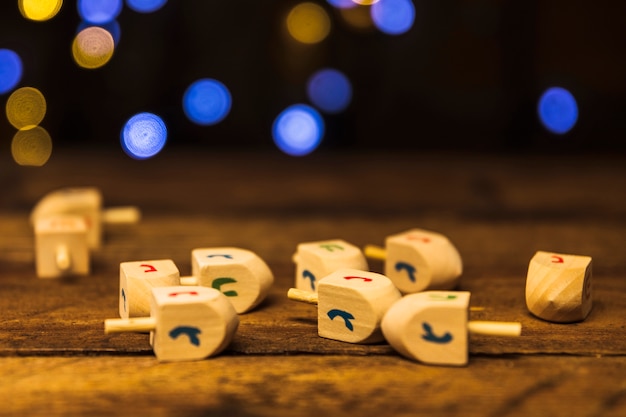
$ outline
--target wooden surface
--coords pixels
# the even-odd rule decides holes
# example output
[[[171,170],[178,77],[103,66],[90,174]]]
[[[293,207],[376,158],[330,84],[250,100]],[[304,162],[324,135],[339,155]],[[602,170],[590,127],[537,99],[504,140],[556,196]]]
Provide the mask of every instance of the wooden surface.
[[[166,152],[153,160],[137,162],[117,153],[62,150],[44,168],[20,168],[5,159],[0,162],[0,344],[0,415],[149,415],[312,416],[325,415],[602,416],[626,416],[626,234],[626,157],[617,156],[539,156],[436,154],[335,154],[293,159],[279,154]],[[387,344],[355,345],[318,338],[315,307],[286,299],[296,271],[291,259],[298,242],[340,238],[359,246],[383,243],[385,236],[416,227],[444,233],[459,248],[465,267],[459,289],[472,291],[471,304],[485,309],[471,313],[471,319],[519,321],[524,325],[521,338],[471,337],[469,366],[461,368],[427,366],[400,358]],[[257,252],[268,264],[277,278],[265,303],[243,316],[234,342],[220,357],[198,362],[166,364],[156,362],[145,334],[104,335],[103,320],[116,317],[119,262],[170,257],[185,276],[191,272],[191,249],[214,246],[237,246]],[[64,186],[98,186],[108,206],[135,204],[144,212],[139,225],[107,227],[103,248],[92,255],[92,275],[68,280],[39,280],[35,276],[32,226],[28,222],[29,209],[47,192]],[[529,259],[538,250],[593,256],[593,310],[583,323],[555,324],[536,319],[527,311],[523,295]],[[382,262],[371,261],[371,270],[382,273]]]

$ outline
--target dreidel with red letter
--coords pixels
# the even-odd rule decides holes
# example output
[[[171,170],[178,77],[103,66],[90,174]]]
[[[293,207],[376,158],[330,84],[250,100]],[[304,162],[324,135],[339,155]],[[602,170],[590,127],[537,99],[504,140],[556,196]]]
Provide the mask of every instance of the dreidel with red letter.
[[[171,287],[156,287],[152,289],[151,312],[150,317],[125,319],[105,319],[105,333],[132,332],[151,332],[150,338],[153,350],[159,361],[190,361],[203,359],[218,354],[225,349],[232,340],[239,324],[239,318],[232,305],[222,293],[215,289],[198,286],[175,286]]]
[[[37,220],[35,227],[35,253],[36,273],[39,278],[54,278],[68,276],[88,275],[90,270],[90,258],[87,240],[87,228],[84,220],[81,216],[63,215],[58,215]]]
[[[384,261],[384,274],[391,279],[401,292],[405,294],[429,290],[447,290],[452,289],[457,285],[463,269],[462,260],[458,251],[446,236],[438,233],[421,229],[412,229],[405,232],[386,237],[385,249],[372,245],[365,246],[365,256]]]
[[[502,336],[519,336],[521,332],[521,323],[510,322],[468,321],[470,293],[465,291],[426,291],[405,296],[388,309],[382,320],[381,328],[385,339],[397,352],[406,357],[427,364],[464,366],[468,361],[468,333]]]
[[[296,265],[295,288],[302,290],[317,291],[318,280],[341,268],[347,268],[361,270],[369,270],[367,260],[359,248],[343,240],[338,239],[330,240],[300,243],[297,247],[297,251],[293,256],[293,260]]]
[[[222,292],[230,300],[238,314],[245,313],[257,306],[265,299],[274,281],[273,275],[269,267],[258,255],[251,251],[232,247],[216,247],[214,248],[199,248],[192,250],[192,276],[181,277],[180,281],[181,285],[199,285],[213,288]]]
[[[152,289],[156,287],[176,286],[180,284],[179,270],[171,259],[161,259],[155,260],[124,262],[120,263],[120,276],[119,313],[121,318],[140,317],[144,317],[150,315],[150,306],[152,295]]]
[[[352,269],[340,269],[320,279],[317,293],[293,288],[289,290],[288,297],[293,300],[317,304],[318,314],[318,335],[325,338],[352,343],[375,343],[384,340],[380,327],[381,320],[387,309],[402,297],[400,292],[387,277],[381,274]]]
[[[527,275],[525,293],[528,310],[537,317],[552,322],[565,323],[585,320],[592,308],[592,258],[588,256],[572,255],[538,251],[530,261]]]
[[[90,249],[96,249],[101,246],[102,236],[102,223],[136,223],[140,217],[140,213],[137,208],[131,206],[102,209],[102,195],[96,187],[70,187],[50,192],[40,199],[31,212],[31,224],[36,224],[39,219],[62,214],[78,215],[84,217],[87,227],[87,240]]]

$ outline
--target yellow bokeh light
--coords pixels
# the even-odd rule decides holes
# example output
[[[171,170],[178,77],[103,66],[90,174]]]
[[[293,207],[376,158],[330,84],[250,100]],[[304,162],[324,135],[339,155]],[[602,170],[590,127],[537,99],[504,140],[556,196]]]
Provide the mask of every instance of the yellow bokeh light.
[[[23,17],[36,21],[46,21],[56,16],[62,7],[63,1],[61,0],[18,0],[18,7]]]
[[[290,11],[287,17],[287,28],[289,33],[293,38],[302,43],[311,44],[319,43],[327,37],[331,28],[330,18],[324,8],[314,3],[306,2],[297,5]]]
[[[79,32],[74,39],[72,46],[72,54],[75,61],[79,66],[88,69],[94,69],[102,67],[110,60],[113,55],[115,45],[113,37],[106,29],[99,27],[93,26],[85,29]]]
[[[380,0],[351,0],[355,3],[360,5],[367,6],[372,5],[378,2]]]
[[[11,145],[11,150],[14,161],[18,164],[24,166],[43,166],[48,160],[52,152],[52,140],[48,132],[43,128],[39,126],[29,126],[19,130],[14,136]]]
[[[6,114],[9,121],[15,128],[20,129],[29,126],[38,125],[43,119],[46,113],[47,107],[45,98],[41,92],[37,89],[32,87],[23,87],[14,91],[9,97],[6,104]]]
[[[371,17],[370,8],[368,7],[356,6],[358,7],[344,8],[339,10],[339,12],[344,21],[354,29],[360,30],[364,30],[373,29],[374,25]]]

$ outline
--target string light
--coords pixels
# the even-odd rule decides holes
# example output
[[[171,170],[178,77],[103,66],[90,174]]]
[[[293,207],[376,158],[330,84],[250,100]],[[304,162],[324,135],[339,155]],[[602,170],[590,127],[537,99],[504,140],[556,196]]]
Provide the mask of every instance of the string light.
[[[43,128],[39,126],[28,126],[17,131],[13,138],[11,145],[11,151],[14,161],[18,164],[24,166],[42,166],[47,162],[51,155],[52,149],[52,140],[48,132]]]
[[[135,159],[141,160],[153,157],[163,149],[167,139],[167,129],[165,124],[159,116],[144,111],[133,116],[127,121],[122,130],[121,135],[121,145],[126,154]]]
[[[566,89],[559,87],[551,87],[545,91],[539,99],[538,108],[538,113],[540,120],[546,129],[551,132],[557,134],[564,134],[571,130],[577,122],[578,116],[578,109],[576,101],[573,95]]]
[[[61,0],[18,0],[18,8],[23,17],[35,21],[46,21],[56,16],[62,7],[63,1]]]
[[[126,0],[126,5],[131,9],[137,12],[142,13],[150,13],[156,11],[162,7],[167,3],[167,0]]]
[[[77,6],[78,12],[81,19],[95,25],[102,25],[110,22],[116,19],[122,10],[123,5],[122,0],[77,0]]]
[[[115,42],[110,32],[103,28],[98,26],[90,26],[80,31],[76,36],[72,44],[72,55],[75,61],[80,67],[88,69],[95,69],[104,66],[113,56],[115,46]]]
[[[38,89],[31,87],[23,87],[14,91],[9,97],[6,104],[6,115],[8,120],[15,128],[20,129],[30,126],[38,125],[44,119],[47,109],[47,105],[44,95]]]
[[[319,43],[327,37],[331,28],[330,18],[324,9],[317,4],[309,2],[305,2],[297,5],[292,8],[287,17],[287,28],[290,35],[296,40],[302,43],[309,44]]]
[[[318,147],[324,134],[324,122],[322,116],[313,108],[304,104],[295,104],[282,111],[276,118],[273,124],[272,131],[273,138],[276,145],[280,150],[289,155],[294,156],[302,156],[310,153]]]
[[[352,89],[350,81],[342,72],[335,69],[327,68],[318,71],[310,77],[307,83],[307,92],[309,99],[313,104],[324,112],[333,114],[341,112],[349,105],[352,95]]]
[[[23,67],[22,62],[18,54],[9,49],[0,49],[0,94],[4,94],[14,89],[21,79],[23,71]]]
[[[415,8],[411,0],[381,0],[371,6],[371,14],[373,22],[378,29],[384,33],[391,35],[399,35],[404,33],[411,29],[414,23],[415,17]]]
[[[213,79],[202,79],[193,83],[185,92],[183,98],[183,108],[186,115],[192,122],[201,125],[211,125],[221,122],[228,114],[231,107],[231,96],[229,91],[225,85],[218,81]]]

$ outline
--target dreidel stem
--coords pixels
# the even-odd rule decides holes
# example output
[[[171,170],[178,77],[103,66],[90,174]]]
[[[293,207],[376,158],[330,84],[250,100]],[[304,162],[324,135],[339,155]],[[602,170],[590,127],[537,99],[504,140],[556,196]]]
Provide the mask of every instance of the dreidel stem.
[[[64,272],[69,270],[71,266],[71,257],[67,245],[59,245],[56,250],[56,264],[59,270],[64,271]]]
[[[140,332],[146,332],[153,331],[156,327],[156,319],[152,317],[142,317],[144,318],[121,319],[106,319],[104,323],[105,329],[105,333]]]
[[[287,295],[290,300],[292,300],[306,303],[316,305],[318,304],[318,294],[310,291],[306,291],[294,288],[290,288]]]
[[[122,206],[118,207],[113,207],[107,208],[102,210],[102,222],[110,224],[121,224],[138,223],[141,217],[141,213],[138,207],[132,206]]]
[[[387,252],[385,248],[379,246],[373,245],[366,245],[364,248],[364,252],[365,256],[369,258],[383,261],[386,260],[387,254]]]
[[[469,321],[467,325],[469,334],[476,334],[496,336],[516,337],[521,335],[522,324],[518,322],[508,322],[486,321]]]

